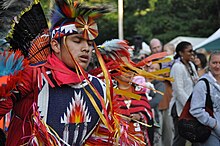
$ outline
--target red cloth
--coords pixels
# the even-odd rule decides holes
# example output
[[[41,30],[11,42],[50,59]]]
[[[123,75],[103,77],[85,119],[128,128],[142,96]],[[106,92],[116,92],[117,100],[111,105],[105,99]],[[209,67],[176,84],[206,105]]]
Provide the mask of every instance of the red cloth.
[[[45,66],[45,71],[50,70],[51,70],[53,77],[57,83],[59,85],[72,83],[73,84],[79,83],[85,78],[81,76],[80,75],[81,80],[80,80],[78,75],[65,66],[56,56],[52,54],[52,55],[48,57],[48,64],[47,62],[44,66],[34,67],[27,67],[22,73],[22,77],[23,79],[21,83],[17,88],[20,92],[20,99],[16,99],[16,97],[14,96],[8,98],[4,102],[0,102],[0,119],[13,108],[13,112],[15,116],[12,117],[9,128],[6,143],[7,146],[12,146],[21,145],[28,142],[28,141],[30,137],[24,137],[26,136],[30,136],[32,131],[32,125],[30,121],[32,120],[31,116],[33,113],[32,104],[37,100],[38,90],[38,84],[37,80],[40,74],[39,72],[41,69],[39,68],[44,68]]]
[[[71,70],[57,57],[53,54],[48,57],[47,62],[45,65],[46,68],[50,68],[52,73],[53,77],[58,85],[60,86],[64,84],[75,84],[79,83],[85,79],[82,75],[78,76],[76,73]]]
[[[0,102],[0,118],[4,116],[7,113],[13,108],[13,113],[17,115],[18,116],[13,116],[11,121],[10,123],[9,130],[7,134],[7,138],[6,145],[8,146],[12,146],[21,145],[28,141],[22,140],[20,139],[24,136],[30,135],[31,133],[31,128],[30,119],[32,111],[30,108],[34,101],[34,95],[33,88],[36,83],[33,79],[33,68],[30,67],[25,70],[22,75],[23,78],[22,83],[18,88],[21,92],[21,97],[26,97],[18,100],[16,97],[7,98],[4,102]],[[23,133],[22,127],[23,123],[25,128],[25,132]],[[25,119],[26,116],[26,122],[20,119],[24,119]],[[16,117],[21,117],[19,118]]]

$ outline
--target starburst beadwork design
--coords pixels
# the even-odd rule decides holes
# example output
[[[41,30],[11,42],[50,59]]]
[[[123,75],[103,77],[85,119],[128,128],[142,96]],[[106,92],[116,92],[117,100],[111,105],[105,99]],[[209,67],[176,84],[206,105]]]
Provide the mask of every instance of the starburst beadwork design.
[[[72,101],[69,103],[69,107],[67,107],[67,109],[66,114],[65,112],[62,118],[61,116],[61,123],[66,123],[64,124],[73,123],[78,123],[91,122],[91,117],[89,112],[88,107],[86,103],[83,99],[84,99],[82,95],[81,97],[81,93],[80,91],[78,95],[75,91],[74,93],[74,96],[75,98],[72,97]]]

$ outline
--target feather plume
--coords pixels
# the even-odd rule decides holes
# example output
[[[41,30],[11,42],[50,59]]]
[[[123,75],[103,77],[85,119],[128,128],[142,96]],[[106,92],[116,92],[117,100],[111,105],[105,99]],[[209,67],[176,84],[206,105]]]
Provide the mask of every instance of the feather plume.
[[[52,11],[52,17],[51,21],[52,25],[52,28],[54,28],[58,22],[62,21],[65,19],[70,19],[74,20],[76,17],[81,16],[89,17],[93,19],[95,19],[101,16],[105,13],[106,13],[110,12],[110,8],[109,8],[105,6],[88,6],[86,5],[73,0],[55,0],[55,5],[53,10]]]
[[[2,5],[4,9],[8,9],[11,5],[15,3],[16,0],[3,0],[2,3],[3,1],[3,5]]]
[[[42,8],[39,2],[36,1],[29,7],[25,9],[14,23],[10,33],[8,34],[7,39],[9,41],[12,50],[17,50],[17,49],[21,50],[25,57],[28,57],[30,64],[35,64],[40,63],[45,61],[50,51],[49,40],[49,31],[46,19]]]
[[[133,66],[134,66],[134,64],[130,58],[130,54],[128,51],[131,47],[129,46],[127,41],[118,39],[112,39],[112,40],[104,42],[102,45],[98,46],[99,50],[102,55],[103,59],[105,60],[105,64],[108,71],[111,72],[111,77],[118,76],[129,71],[132,71],[136,73],[136,70],[131,68],[125,64],[128,64],[122,60],[122,57],[126,57],[128,60],[130,65]],[[100,79],[101,78],[103,77],[99,74],[103,71],[98,67],[90,71],[91,74],[95,75],[99,75]]]
[[[28,63],[27,61],[21,53],[20,51],[16,51],[15,53],[6,51],[4,52],[0,52],[0,89],[0,97],[6,97],[10,96],[10,94],[11,90],[15,88],[16,84],[21,80],[21,75],[20,73],[25,67]]]
[[[0,54],[1,55],[0,58],[1,62],[0,63],[0,76],[10,75],[13,74],[11,75],[16,75],[17,72],[24,69],[24,56],[21,55],[20,51],[18,51],[14,53],[10,52],[5,52]]]
[[[102,44],[103,45],[98,46],[100,51],[102,55],[107,56],[111,58],[111,60],[114,60],[121,61],[121,56],[124,56],[128,58],[129,60],[130,56],[130,53],[129,55],[128,49],[131,48],[128,44],[128,42],[124,40],[116,39],[112,39],[114,40],[107,41]]]

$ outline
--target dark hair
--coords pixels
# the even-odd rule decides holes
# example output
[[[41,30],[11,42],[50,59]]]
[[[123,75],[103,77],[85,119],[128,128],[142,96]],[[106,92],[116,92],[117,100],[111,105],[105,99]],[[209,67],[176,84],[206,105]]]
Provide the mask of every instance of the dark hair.
[[[180,42],[176,47],[176,56],[175,54],[174,59],[176,59],[180,57],[180,56],[179,52],[183,52],[188,46],[192,46],[192,44],[188,42],[184,41]]]
[[[207,65],[207,59],[205,55],[201,53],[196,53],[197,58],[200,60],[202,68],[205,68]]]
[[[135,63],[137,63],[141,61],[141,59],[139,58],[132,58],[132,61]]]
[[[159,62],[158,64],[160,69],[162,69],[162,63]],[[160,60],[158,59],[153,59],[152,62],[154,62],[155,60],[155,62]]]
[[[160,68],[161,70],[162,68],[162,63],[158,63]]]

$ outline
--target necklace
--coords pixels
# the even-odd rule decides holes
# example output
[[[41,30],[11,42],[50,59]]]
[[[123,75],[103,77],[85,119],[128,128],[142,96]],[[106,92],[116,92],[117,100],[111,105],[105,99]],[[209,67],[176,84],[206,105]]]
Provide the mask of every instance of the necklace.
[[[194,76],[194,74],[191,64],[188,62],[186,65],[182,59],[181,61],[185,66],[188,72],[191,76]]]
[[[187,72],[188,72],[193,83],[194,86],[195,84],[196,83],[198,78],[197,77],[196,73],[194,72],[190,63],[189,61],[187,64],[187,65],[181,60],[180,60],[184,65],[186,68]]]

